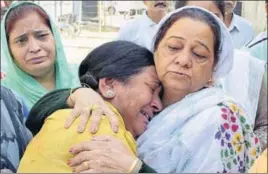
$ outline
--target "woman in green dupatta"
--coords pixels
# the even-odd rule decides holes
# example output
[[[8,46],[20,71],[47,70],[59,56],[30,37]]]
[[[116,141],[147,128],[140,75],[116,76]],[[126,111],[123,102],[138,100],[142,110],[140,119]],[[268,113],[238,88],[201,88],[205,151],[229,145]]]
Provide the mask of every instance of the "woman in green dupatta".
[[[77,74],[77,69],[73,70],[70,67],[67,62],[61,40],[58,32],[56,26],[51,19],[48,14],[43,8],[34,3],[22,1],[23,2],[14,2],[7,11],[3,18],[1,26],[1,61],[7,63],[6,72],[6,78],[2,81],[2,85],[11,89],[21,96],[29,109],[44,95],[48,92],[56,89],[69,88],[80,86]]]

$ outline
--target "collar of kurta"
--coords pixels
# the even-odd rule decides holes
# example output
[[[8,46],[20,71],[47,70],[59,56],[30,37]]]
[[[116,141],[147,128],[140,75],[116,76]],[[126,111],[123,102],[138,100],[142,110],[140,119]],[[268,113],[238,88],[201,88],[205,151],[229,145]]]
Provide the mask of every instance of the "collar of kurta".
[[[232,20],[230,25],[228,29],[229,31],[233,31],[231,30],[238,29],[236,30],[240,31],[239,21],[238,17],[239,19],[238,15],[237,15],[234,13],[233,12]]]
[[[143,24],[150,27],[157,25],[152,19],[148,16],[147,11],[143,14],[142,18]]]

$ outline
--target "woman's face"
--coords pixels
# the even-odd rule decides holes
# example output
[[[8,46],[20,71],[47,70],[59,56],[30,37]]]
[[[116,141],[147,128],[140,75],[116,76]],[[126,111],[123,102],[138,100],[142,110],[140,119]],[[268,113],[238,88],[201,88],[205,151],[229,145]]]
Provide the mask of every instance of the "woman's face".
[[[163,85],[165,90],[169,89],[176,92],[179,91],[185,91],[187,94],[198,90],[205,86],[212,75],[214,60],[214,36],[212,31],[210,27],[206,24],[202,22],[185,17],[178,20],[169,28],[164,37],[160,42],[156,51],[154,54],[155,58],[155,63],[158,76]]]
[[[216,5],[215,2],[211,1],[189,1],[188,0],[187,5],[191,5],[200,7],[205,9],[211,12],[212,13],[213,13],[217,16],[223,21],[224,20],[224,16],[223,15]]]
[[[30,12],[23,18],[15,22],[13,28],[10,32],[9,37],[9,46],[11,54],[14,59],[15,63],[24,71],[32,76],[36,77],[40,77],[44,76],[48,73],[53,70],[56,54],[55,45],[55,41],[50,29],[45,22],[45,21],[38,13],[34,12]]]
[[[144,68],[143,68],[141,72],[131,77],[127,82],[123,84],[122,82],[118,83],[114,88],[116,96],[111,102],[118,110],[123,117],[126,128],[136,137],[142,134],[147,128],[149,122],[149,118],[152,118],[156,112],[162,111],[162,106],[161,101],[159,97],[159,93],[161,89],[160,83],[157,76],[156,71],[154,66],[149,66]]]

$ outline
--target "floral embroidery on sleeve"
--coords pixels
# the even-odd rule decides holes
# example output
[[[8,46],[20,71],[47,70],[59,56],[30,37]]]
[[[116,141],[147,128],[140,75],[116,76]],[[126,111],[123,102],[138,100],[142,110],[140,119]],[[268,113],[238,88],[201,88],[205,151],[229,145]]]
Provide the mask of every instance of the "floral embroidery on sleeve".
[[[245,173],[250,168],[257,157],[261,152],[260,144],[259,143],[258,138],[254,135],[252,126],[247,123],[245,115],[241,108],[237,107],[234,103],[227,103],[219,105],[221,109],[221,117],[222,117],[220,126],[217,131],[215,135],[215,139],[219,141],[221,148],[220,154],[223,166],[223,171],[218,171],[221,173],[234,172],[238,172]]]

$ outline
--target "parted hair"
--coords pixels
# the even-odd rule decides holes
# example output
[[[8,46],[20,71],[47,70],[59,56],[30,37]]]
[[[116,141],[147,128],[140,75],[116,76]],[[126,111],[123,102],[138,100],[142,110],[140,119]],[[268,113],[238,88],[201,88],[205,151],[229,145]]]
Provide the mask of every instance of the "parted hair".
[[[80,65],[79,70],[79,75],[80,81],[82,85],[88,86],[95,90],[98,89],[99,80],[102,78],[112,78],[118,80],[122,82],[126,82],[132,76],[139,73],[144,67],[150,66],[154,65],[153,55],[150,51],[145,48],[131,42],[125,41],[113,41],[104,44],[98,47],[88,54],[85,58]]]

